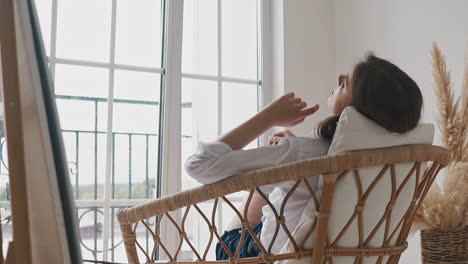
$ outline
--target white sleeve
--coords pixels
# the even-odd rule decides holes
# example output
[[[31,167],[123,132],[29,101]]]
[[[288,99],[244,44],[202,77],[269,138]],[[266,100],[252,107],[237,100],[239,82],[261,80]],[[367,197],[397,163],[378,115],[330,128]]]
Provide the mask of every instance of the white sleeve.
[[[248,150],[234,150],[227,144],[220,141],[216,141],[207,143],[203,142],[199,143],[196,153],[190,156],[186,161],[184,167],[188,174],[202,184],[209,184],[250,170],[268,167],[292,161],[297,160],[297,151],[292,151],[290,140],[282,140],[278,145],[266,146]]]

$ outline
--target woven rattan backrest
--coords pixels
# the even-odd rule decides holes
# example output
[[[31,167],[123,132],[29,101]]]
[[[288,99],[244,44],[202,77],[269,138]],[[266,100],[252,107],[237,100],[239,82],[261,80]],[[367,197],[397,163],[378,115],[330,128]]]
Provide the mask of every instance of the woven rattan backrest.
[[[383,263],[385,256],[390,256],[387,263],[397,263],[400,254],[406,247],[405,242],[414,212],[439,170],[448,163],[449,155],[445,149],[428,145],[415,145],[373,150],[351,152],[305,161],[299,161],[271,168],[263,169],[232,177],[216,183],[203,186],[131,208],[120,210],[118,215],[129,263],[154,263],[158,256],[164,256],[171,263],[264,263],[290,259],[290,263],[339,263],[333,259],[345,255],[347,263],[364,263],[364,256],[375,256],[375,263]],[[247,210],[238,211],[228,195],[242,190],[249,190],[248,205],[255,192],[263,197],[276,216],[276,226],[275,235],[268,245],[264,245],[246,221]],[[221,207],[232,212],[243,224],[241,231],[241,244],[246,234],[250,233],[259,246],[261,253],[259,257],[240,259],[238,250],[232,253],[220,239],[224,231],[216,219]],[[310,200],[314,207],[315,221],[302,233],[299,240],[292,228],[287,228],[288,216],[283,214],[290,198],[298,190],[305,190],[310,193]],[[365,212],[364,208],[372,196],[368,190],[378,190],[378,182],[385,179],[390,183],[390,191],[383,203],[378,221],[366,232],[363,221]],[[273,208],[271,202],[259,187],[286,181],[292,181],[291,188],[279,208]],[[391,217],[395,202],[406,190],[399,183],[409,186],[411,196],[409,210],[404,210],[402,221]],[[347,220],[340,221],[346,224],[338,232],[331,217],[334,213],[335,202],[347,203],[352,209]],[[270,252],[273,243],[283,243],[287,241],[275,241],[279,230],[284,230],[290,240],[286,242],[291,250],[274,254]],[[350,184],[345,181],[353,181],[356,197],[355,201],[341,201],[343,197],[335,193]],[[215,261],[208,258],[218,241],[231,258],[225,261]],[[197,228],[204,230],[206,238],[202,243],[198,243],[192,226],[187,225],[196,215],[199,219]],[[357,225],[357,245],[341,247],[340,240],[345,241],[348,232],[354,232],[351,225]],[[315,193],[309,181],[310,177],[322,177],[321,194]],[[147,230],[152,243],[144,245],[137,237],[142,234],[140,230]],[[410,173],[402,177],[398,175],[400,164],[410,164]],[[428,170],[423,170],[421,164],[426,161],[434,161]],[[306,241],[314,241],[314,249],[307,248]],[[381,244],[372,240],[372,237],[383,240]],[[333,234],[333,242],[328,231]],[[393,233],[394,225],[398,231]],[[393,243],[384,243],[385,239]],[[402,202],[402,207],[409,207]]]
[[[425,163],[418,162],[414,163],[387,164],[379,166],[349,170],[340,174],[336,182],[334,195],[331,205],[331,211],[328,226],[326,246],[330,248],[381,248],[386,249],[397,248],[404,249],[406,244],[405,223],[409,223],[409,218],[422,194],[421,190],[435,176],[432,172],[424,173]],[[386,263],[390,254],[386,256],[375,256],[363,257],[359,256],[353,257],[328,256],[324,262],[337,264],[352,263]],[[438,165],[434,165],[436,170]]]

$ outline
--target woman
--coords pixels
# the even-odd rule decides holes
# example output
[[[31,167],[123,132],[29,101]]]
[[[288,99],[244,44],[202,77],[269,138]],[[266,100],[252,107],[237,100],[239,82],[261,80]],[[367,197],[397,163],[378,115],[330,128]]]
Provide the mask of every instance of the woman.
[[[392,63],[370,54],[357,64],[349,74],[338,76],[338,85],[332,92],[328,100],[328,106],[333,115],[319,123],[316,129],[317,137],[296,137],[289,131],[276,133],[269,146],[248,150],[241,149],[273,126],[293,126],[300,123],[319,109],[318,104],[308,108],[306,103],[292,93],[287,94],[273,102],[246,122],[222,136],[216,141],[208,143],[200,142],[196,153],[187,159],[185,166],[187,173],[203,184],[211,183],[249,170],[272,166],[297,160],[309,159],[326,155],[334,134],[340,115],[347,106],[352,106],[361,113],[390,131],[402,134],[416,127],[420,118],[422,106],[422,95],[416,83],[405,73]],[[269,247],[276,225],[275,215],[259,195],[255,195],[249,206],[247,220],[265,247]],[[286,224],[289,230],[293,230],[310,197],[305,187],[299,187],[289,199],[285,208]],[[291,181],[260,188],[269,195],[269,200],[278,211],[284,198],[295,181]],[[240,237],[241,222],[235,218],[227,228],[222,238],[232,253],[236,251]],[[247,232],[240,250],[240,258],[258,256],[260,251],[252,237]],[[272,253],[278,253],[287,240],[286,234],[281,228],[272,247]],[[216,253],[217,259],[227,259],[228,255],[218,243]],[[311,182],[312,186],[317,189],[317,182]],[[309,180],[317,180],[317,176]]]

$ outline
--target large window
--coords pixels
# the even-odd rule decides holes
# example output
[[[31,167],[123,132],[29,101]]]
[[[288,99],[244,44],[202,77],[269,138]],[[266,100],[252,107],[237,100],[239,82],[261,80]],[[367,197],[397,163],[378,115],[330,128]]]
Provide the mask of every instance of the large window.
[[[102,1],[84,0],[36,0],[48,52],[51,72],[55,81],[55,91],[74,193],[81,236],[83,259],[115,260],[124,258],[124,251],[117,222],[114,216],[117,208],[130,206],[155,197],[158,184],[159,129],[161,80],[165,77],[162,60],[164,3],[159,0],[141,0],[137,2],[130,0],[106,0]],[[141,237],[147,234],[137,234]]]
[[[118,209],[138,204],[165,194],[197,186],[185,173],[183,162],[195,149],[198,142],[214,140],[222,133],[234,127],[258,111],[262,96],[262,27],[262,1],[242,0],[185,0],[181,6],[162,0],[36,0],[45,47],[49,58],[50,69],[55,81],[55,91],[76,205],[81,235],[83,259],[118,261],[126,258],[115,213]],[[2,208],[9,209],[6,157],[2,156],[0,171]],[[205,240],[204,231],[198,229],[198,220],[195,216],[190,222],[191,237],[199,245]],[[218,226],[223,226],[232,215],[219,203]],[[2,212],[2,224],[6,235],[12,232],[7,212]],[[150,247],[153,242],[148,233],[141,232],[136,235]],[[1,141],[2,153],[6,154],[5,142]],[[255,147],[260,143],[256,140],[246,148]],[[234,201],[240,202],[241,195],[233,195]],[[148,225],[154,224],[154,219],[148,219]]]
[[[221,134],[233,128],[256,113],[260,105],[262,87],[261,76],[261,23],[261,2],[249,0],[191,0],[184,2],[182,63],[182,145],[181,160],[184,161],[194,152],[199,141],[213,141]],[[205,247],[209,239],[209,230],[202,217],[192,211],[188,223],[188,234],[199,250]],[[221,200],[217,205],[217,226],[224,228],[234,215],[233,211]],[[190,178],[182,167],[182,189],[192,188],[198,185],[194,180]],[[243,194],[231,195],[230,200],[236,205],[240,204]],[[208,212],[213,206],[213,200],[203,204],[201,210]],[[245,148],[257,147],[259,143],[257,139]],[[207,257],[214,260],[214,246]],[[183,256],[192,260],[194,256]],[[184,243],[183,248],[189,246]]]

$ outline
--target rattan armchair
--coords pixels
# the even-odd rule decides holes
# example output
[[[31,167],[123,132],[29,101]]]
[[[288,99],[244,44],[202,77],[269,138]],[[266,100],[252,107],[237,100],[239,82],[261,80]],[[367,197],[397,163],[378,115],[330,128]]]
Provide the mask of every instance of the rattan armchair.
[[[335,258],[345,256],[353,260],[349,263],[370,263],[362,260],[370,256],[374,256],[375,263],[398,263],[401,254],[407,247],[407,238],[414,214],[438,173],[449,162],[450,154],[445,148],[429,145],[409,145],[387,148],[349,152],[312,159],[293,162],[274,167],[256,170],[240,175],[234,176],[218,182],[178,193],[133,207],[119,210],[117,216],[123,237],[129,263],[140,263],[139,255],[145,258],[144,263],[156,263],[157,254],[166,256],[168,263],[271,263],[282,260],[295,260],[307,258],[311,259],[310,263],[334,263]],[[258,187],[290,180],[296,181],[283,202],[281,210],[273,210],[277,217],[276,234],[281,227],[287,233],[292,251],[273,255],[268,247],[263,246],[246,221],[247,209],[240,213],[229,200],[226,195],[250,189],[249,199],[257,192],[271,205],[267,197]],[[207,260],[206,256],[213,245],[220,241],[222,233],[216,225],[215,217],[220,199],[232,209],[243,224],[241,238],[247,231],[252,235],[262,252],[258,257],[239,259],[239,252],[228,252],[226,245],[222,244],[231,259],[222,261]],[[315,205],[316,220],[308,232],[300,234],[300,241],[293,230],[288,230],[284,222],[289,219],[282,213],[289,196],[301,184],[305,184],[310,193],[311,200]],[[354,178],[359,195],[357,204],[348,204],[354,211],[340,232],[332,241],[329,232],[329,219],[333,210],[332,201],[336,195],[335,188],[347,176]],[[379,181],[387,177],[391,178],[392,185],[390,199],[382,202],[381,207],[385,209],[371,233],[363,234],[363,221],[362,208],[366,206],[366,200]],[[209,240],[204,248],[197,250],[189,239],[185,225],[189,211],[197,212],[209,229]],[[390,221],[393,207],[401,191],[410,180],[414,183],[412,198],[401,219],[393,223],[394,229],[390,229]],[[347,231],[352,223],[356,223],[359,243],[356,247],[339,247],[339,241]],[[154,241],[154,246],[145,249],[137,240],[136,233],[139,227],[147,229]],[[363,187],[360,181],[359,169],[368,167],[379,168],[378,172],[370,181],[370,185]],[[161,224],[164,218],[174,231],[170,237],[176,245],[171,247],[160,234],[165,225]],[[384,230],[382,246],[373,248],[367,243],[380,227]],[[189,247],[196,259],[192,261],[181,260],[181,249],[183,242]],[[306,179],[314,176],[321,177],[320,193],[315,193]],[[396,164],[411,164],[409,172],[405,175],[397,176],[395,168]],[[199,204],[213,199],[212,211],[204,213]],[[152,228],[143,220],[156,216],[156,222]],[[307,238],[313,241],[313,249],[304,247]]]

